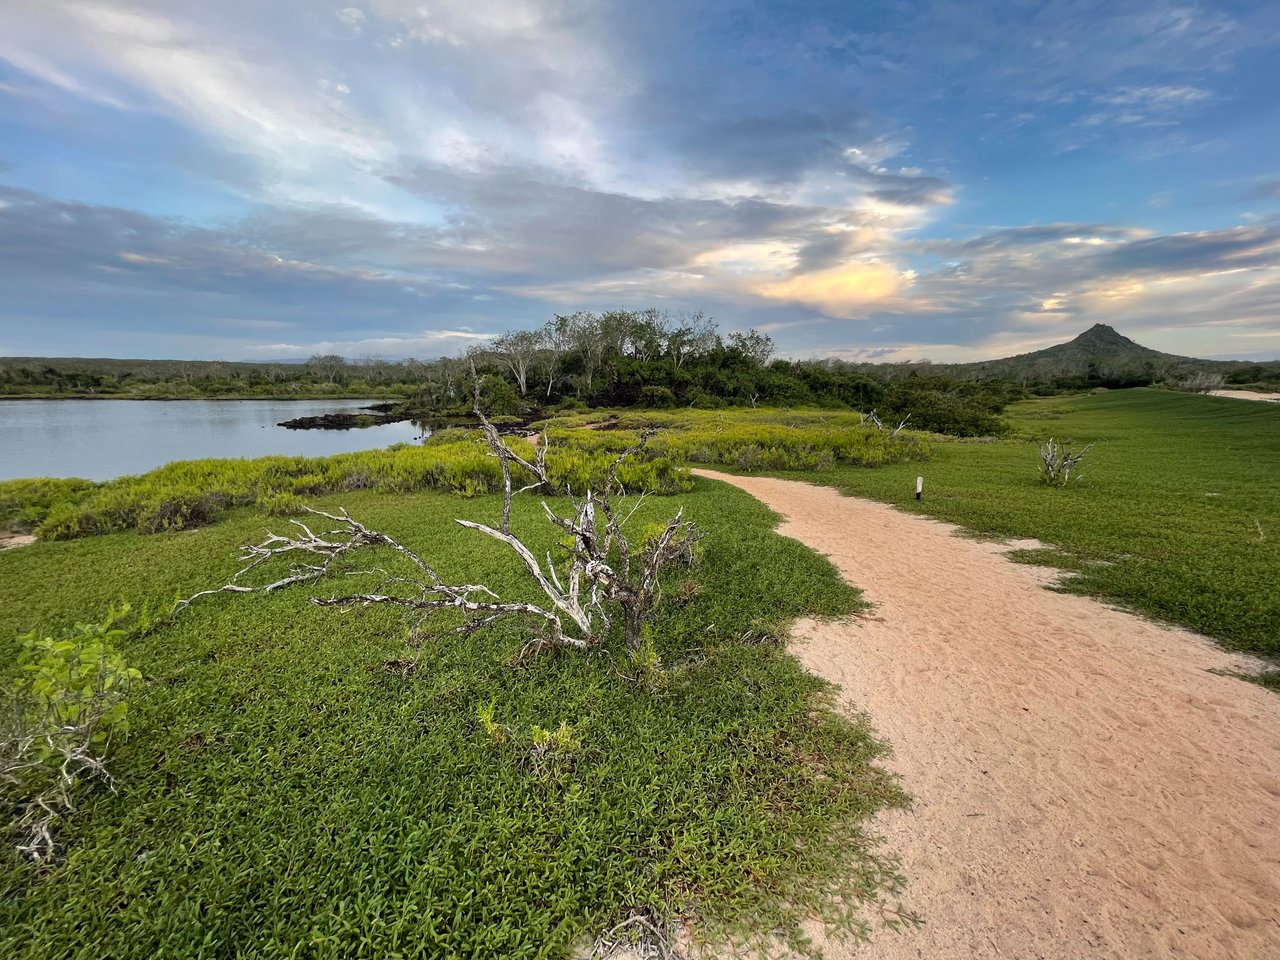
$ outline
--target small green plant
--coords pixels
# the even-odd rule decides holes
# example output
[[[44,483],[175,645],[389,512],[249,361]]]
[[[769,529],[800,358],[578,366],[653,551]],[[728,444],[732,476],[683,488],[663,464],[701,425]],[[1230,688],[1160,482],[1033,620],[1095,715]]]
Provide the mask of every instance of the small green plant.
[[[543,776],[552,773],[556,762],[571,758],[582,750],[582,743],[575,734],[574,727],[565,720],[554,730],[549,730],[535,724],[531,727],[526,755],[533,771]]]
[[[48,862],[56,852],[54,833],[57,822],[74,810],[73,795],[81,781],[96,778],[112,782],[103,762],[113,737],[128,733],[129,690],[141,679],[141,672],[129,666],[113,645],[127,633],[117,625],[129,614],[130,606],[111,607],[101,623],[79,623],[55,637],[34,630],[19,638],[21,675],[7,692],[9,704],[0,733],[0,781],[6,806],[13,811],[12,829],[16,832],[18,852],[38,862]]]
[[[647,624],[642,633],[642,640],[638,647],[628,651],[628,664],[631,670],[630,676],[633,680],[653,693],[661,693],[667,686],[668,678],[655,644],[652,630]]]
[[[485,735],[495,746],[510,746],[515,754],[517,766],[544,777],[555,776],[565,761],[569,761],[581,752],[583,746],[572,725],[563,720],[556,729],[548,729],[534,723],[526,733],[511,726],[497,722],[495,718],[495,705],[493,700],[477,706],[476,716]]]
[[[498,745],[504,744],[508,736],[507,727],[495,721],[495,702],[491,700],[486,704],[478,705],[477,710],[477,717],[483,730],[492,742]]]

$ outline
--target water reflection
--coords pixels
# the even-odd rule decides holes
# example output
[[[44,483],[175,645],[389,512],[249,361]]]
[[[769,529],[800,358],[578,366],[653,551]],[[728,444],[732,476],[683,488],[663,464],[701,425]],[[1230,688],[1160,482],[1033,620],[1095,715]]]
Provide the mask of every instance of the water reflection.
[[[415,443],[431,433],[428,425],[416,421],[345,430],[287,430],[276,423],[297,417],[363,410],[368,401],[299,401],[253,400],[226,401],[26,400],[0,402],[0,479],[41,476],[101,479],[143,472],[171,461],[215,457],[250,458],[274,454],[316,456],[386,447],[394,443]]]

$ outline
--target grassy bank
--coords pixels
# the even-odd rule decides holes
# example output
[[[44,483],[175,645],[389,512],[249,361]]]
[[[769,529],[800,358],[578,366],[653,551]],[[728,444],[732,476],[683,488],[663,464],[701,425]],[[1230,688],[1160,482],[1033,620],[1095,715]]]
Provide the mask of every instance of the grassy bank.
[[[811,908],[851,923],[837,904],[855,905],[893,881],[862,831],[873,810],[903,801],[897,787],[872,764],[882,750],[863,723],[843,720],[828,707],[829,692],[765,635],[801,614],[841,614],[859,603],[826,560],[772,532],[775,517],[744,494],[699,481],[679,501],[709,531],[698,589],[671,584],[655,638],[672,671],[666,692],[654,694],[619,676],[618,660],[605,653],[543,657],[524,670],[503,665],[524,640],[513,625],[465,639],[443,632],[428,638],[417,673],[407,677],[393,663],[406,654],[404,621],[386,609],[328,610],[304,604],[306,591],[207,598],[170,623],[127,643],[124,653],[146,674],[146,689],[132,709],[133,729],[112,766],[121,789],[88,796],[65,834],[70,856],[44,875],[7,858],[0,869],[0,954],[12,958],[201,956],[320,957],[459,956],[556,957],[634,911],[684,917],[705,930],[791,930]],[[33,625],[64,625],[123,596],[154,605],[224,580],[237,568],[233,549],[275,521],[241,510],[222,523],[193,533],[116,534],[0,553],[0,643]],[[496,499],[363,492],[331,499],[437,561],[442,576],[482,581],[511,596],[526,589],[503,546],[452,524],[453,516],[493,520]],[[582,750],[541,772],[521,764],[518,743],[536,725],[551,729],[571,723]],[[515,742],[498,744],[485,736],[476,712],[490,703]],[[541,530],[532,498],[516,502],[516,529]],[[635,525],[672,512],[673,499],[648,501]],[[343,577],[343,592],[363,581]],[[550,534],[531,543],[552,548]]]
[[[422,445],[397,445],[387,449],[316,458],[289,457],[180,461],[143,474],[102,482],[41,478],[0,482],[0,528],[35,533],[41,540],[68,539],[131,529],[147,532],[191,528],[213,522],[229,507],[258,505],[283,513],[296,506],[298,498],[367,489],[391,493],[428,490],[474,496],[502,489],[501,469],[479,440],[479,431],[456,429],[438,432]],[[912,433],[890,440],[885,433],[858,424],[857,414],[744,410],[724,413],[692,411],[682,414],[647,413],[601,414],[557,420],[548,432],[551,448],[547,466],[559,486],[579,491],[601,480],[617,452],[637,442],[643,428],[662,428],[647,450],[623,464],[617,477],[627,488],[673,494],[687,487],[687,478],[674,465],[679,461],[757,468],[819,469],[838,463],[872,466],[924,457],[928,446]],[[608,421],[608,430],[570,429],[593,419]],[[533,445],[521,438],[510,441],[525,457],[533,454]]]
[[[972,532],[1001,537],[1036,537],[1054,548],[1021,553],[1021,559],[1060,567],[1071,574],[1063,589],[1116,602],[1166,621],[1186,625],[1236,649],[1280,657],[1280,408],[1229,399],[1141,389],[1023,402],[1005,411],[1025,439],[993,442],[937,442],[930,463],[890,465],[872,472],[837,467],[819,477],[803,477],[962,525]],[[1065,490],[1046,487],[1036,481],[1038,442],[1050,436],[1083,444],[1099,441],[1083,464],[1084,479]],[[925,475],[925,499],[914,501],[915,475]]]
[[[588,414],[554,418],[542,424],[549,436],[563,443],[586,449],[618,449],[634,441],[642,430],[658,430],[649,444],[655,453],[679,462],[703,465],[717,465],[746,470],[824,470],[838,465],[872,467],[927,459],[931,447],[925,436],[908,430],[895,437],[866,423],[859,413],[808,408],[782,409],[737,408],[721,410],[648,411],[644,410],[594,411]]]
[[[434,435],[423,445],[399,444],[385,450],[366,451],[319,458],[281,457],[179,461],[138,476],[127,476],[100,483],[42,478],[0,482],[0,527],[21,532],[33,531],[42,540],[70,539],[132,529],[147,533],[191,528],[214,522],[230,507],[260,505],[274,513],[295,511],[302,498],[362,490],[398,493],[428,490],[474,496],[502,490],[502,469],[479,442],[477,431],[449,430]],[[564,448],[553,452],[547,464],[555,481],[579,490],[604,475],[613,457],[608,451]],[[688,481],[669,459],[653,456],[630,459],[621,466],[618,479],[630,487],[668,493],[684,489]],[[525,456],[533,456],[533,446],[520,438],[510,442]]]

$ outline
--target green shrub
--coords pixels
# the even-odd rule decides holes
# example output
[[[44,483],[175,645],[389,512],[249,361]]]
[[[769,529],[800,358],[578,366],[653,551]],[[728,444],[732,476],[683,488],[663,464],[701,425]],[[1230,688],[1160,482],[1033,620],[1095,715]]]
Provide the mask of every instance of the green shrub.
[[[157,533],[172,530],[180,530],[210,524],[219,518],[228,501],[227,497],[216,492],[204,493],[193,491],[184,491],[159,497],[143,505],[134,524],[141,533]]]
[[[651,408],[669,408],[676,406],[676,397],[670,389],[662,386],[646,386],[641,389],[639,401],[639,406]]]
[[[128,703],[125,697],[130,686],[141,679],[140,671],[128,666],[113,644],[127,635],[117,624],[131,611],[127,603],[119,608],[112,608],[100,623],[78,623],[55,638],[34,630],[20,637],[19,665],[23,677],[13,691],[15,698],[26,701],[31,711],[29,719],[48,722],[52,728],[78,726],[92,716],[95,727],[89,739],[96,748],[104,749],[112,734],[127,732]]]
[[[896,422],[909,415],[911,426],[916,429],[964,437],[1003,435],[1009,427],[998,415],[1010,399],[1010,385],[1000,382],[974,382],[956,381],[946,377],[914,375],[894,382],[888,387],[884,399],[884,420]]]
[[[259,506],[270,516],[282,517],[295,516],[305,512],[306,504],[305,499],[295,494],[286,492],[273,492],[267,494],[259,500]]]
[[[515,416],[521,413],[522,406],[521,399],[514,386],[501,377],[485,377],[481,389],[481,398],[482,408],[491,418],[503,416]]]
[[[73,795],[83,780],[95,777],[111,780],[102,761],[113,737],[128,732],[129,691],[141,680],[141,672],[129,666],[113,644],[126,635],[117,625],[129,611],[128,604],[110,610],[100,623],[79,623],[55,637],[34,630],[19,638],[19,677],[6,692],[9,709],[3,714],[0,735],[0,796],[11,813],[9,828],[17,837],[18,851],[37,861],[48,861],[55,852],[54,832],[58,821],[73,810]]]
[[[95,484],[91,481],[79,479],[34,478],[0,482],[0,528],[18,532],[31,532],[40,524],[51,509],[94,488]]]

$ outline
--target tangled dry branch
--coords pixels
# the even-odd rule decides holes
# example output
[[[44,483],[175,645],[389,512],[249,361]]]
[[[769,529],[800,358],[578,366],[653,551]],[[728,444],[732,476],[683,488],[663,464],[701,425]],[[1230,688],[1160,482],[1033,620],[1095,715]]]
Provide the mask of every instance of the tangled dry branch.
[[[639,914],[622,921],[596,938],[588,960],[612,960],[616,958],[633,957],[639,960],[684,960],[688,956],[676,946],[676,932],[670,925],[655,922],[645,915]]]
[[[911,416],[910,412],[893,428],[888,428],[879,416],[877,412],[873,409],[870,414],[860,415],[861,423],[870,423],[882,432],[888,432],[891,439],[896,438],[901,431],[905,428]]]
[[[58,846],[55,837],[56,824],[75,811],[73,794],[78,784],[86,780],[99,779],[114,789],[114,783],[101,757],[101,747],[91,742],[92,718],[87,715],[74,724],[53,727],[27,723],[4,736],[0,748],[0,783],[26,794],[12,824],[18,838],[15,846],[19,854],[37,863],[49,863],[56,857]],[[34,780],[42,784],[38,790],[31,790],[30,783]]]
[[[391,548],[417,570],[414,576],[388,577],[377,591],[311,599],[316,605],[346,607],[380,604],[409,608],[422,614],[414,628],[415,636],[427,617],[438,611],[453,610],[465,614],[460,631],[470,632],[512,615],[534,621],[542,633],[524,649],[521,656],[550,646],[586,650],[602,642],[619,613],[628,648],[638,650],[643,641],[643,627],[661,599],[660,572],[674,562],[691,563],[700,531],[678,511],[658,534],[636,546],[623,531],[646,497],[641,493],[624,511],[618,501],[626,493],[618,479],[619,466],[647,444],[648,433],[612,461],[600,490],[588,489],[580,500],[567,491],[572,513],[563,517],[541,502],[547,520],[570,535],[567,562],[559,566],[549,551],[542,561],[510,528],[511,503],[515,495],[539,488],[555,489],[547,470],[545,444],[531,461],[511,450],[479,408],[479,383],[475,386],[476,410],[491,455],[500,460],[505,483],[500,527],[462,519],[455,522],[504,543],[516,555],[548,601],[544,604],[504,601],[484,584],[453,585],[444,581],[428,561],[384,533],[370,529],[342,510],[335,514],[308,508],[310,513],[339,525],[318,534],[302,520],[293,520],[298,536],[270,534],[261,543],[242,547],[243,566],[228,584],[194,594],[177,605],[175,612],[210,594],[268,592],[324,578],[339,559],[365,547]],[[288,555],[316,557],[293,563],[287,575],[259,586],[244,584],[241,579],[266,561]],[[513,481],[513,466],[527,473],[531,481],[516,489]],[[395,593],[384,589],[392,585],[409,588]]]

